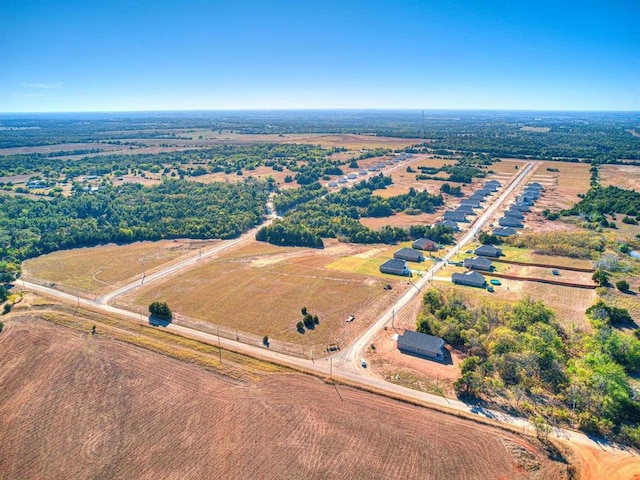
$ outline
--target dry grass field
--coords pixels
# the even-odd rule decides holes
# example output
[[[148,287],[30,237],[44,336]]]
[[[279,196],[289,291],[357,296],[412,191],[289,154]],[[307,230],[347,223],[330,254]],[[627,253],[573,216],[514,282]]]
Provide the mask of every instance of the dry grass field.
[[[589,190],[590,174],[589,169],[591,165],[587,163],[578,163],[550,161],[548,162],[540,162],[531,180],[539,182],[545,189],[544,193],[536,204],[537,210],[541,210],[548,208],[555,211],[573,206],[579,200],[577,193],[585,193]],[[558,172],[547,171],[547,168],[558,169]]]
[[[24,279],[35,280],[44,283],[55,284],[59,289],[90,296],[103,294],[138,278],[142,279],[143,269],[147,275],[161,267],[186,255],[193,254],[201,248],[213,246],[217,241],[173,240],[154,242],[138,242],[127,245],[108,245],[59,251],[28,260],[23,263]]]
[[[52,478],[77,479],[180,479],[195,478],[274,479],[278,478],[387,479],[562,479],[567,466],[549,460],[537,445],[514,434],[342,386],[329,385],[311,377],[295,374],[272,374],[257,382],[237,382],[190,365],[103,337],[82,334],[41,321],[11,321],[0,338],[0,358],[6,359],[0,374],[0,469],[3,480]]]
[[[329,264],[339,259],[382,247],[344,244],[332,241],[322,250],[280,247],[258,242],[250,242],[241,248],[182,272],[179,277],[171,277],[161,282],[150,284],[118,300],[123,305],[141,309],[154,300],[167,301],[181,322],[207,329],[215,325],[250,334],[257,338],[267,334],[272,339],[308,347],[319,347],[321,351],[330,343],[346,344],[382,313],[384,309],[407,288],[406,281],[398,277],[386,279],[328,268]],[[304,305],[321,320],[319,325],[303,334],[297,332],[296,323],[301,320],[301,309]],[[345,319],[352,313],[357,320],[346,324]],[[383,288],[387,282],[396,286],[390,291]]]
[[[604,187],[611,185],[630,190],[640,191],[640,167],[631,165],[602,165],[599,169],[599,181]]]

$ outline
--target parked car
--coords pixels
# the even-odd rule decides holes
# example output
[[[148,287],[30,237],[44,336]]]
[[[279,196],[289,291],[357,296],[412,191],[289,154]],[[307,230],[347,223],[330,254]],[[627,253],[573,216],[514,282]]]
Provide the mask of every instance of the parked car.
[[[363,357],[360,361],[360,363],[363,368],[367,368],[367,364],[365,359]]]
[[[552,273],[555,276],[559,276],[560,274],[558,270],[554,269],[553,268]]]

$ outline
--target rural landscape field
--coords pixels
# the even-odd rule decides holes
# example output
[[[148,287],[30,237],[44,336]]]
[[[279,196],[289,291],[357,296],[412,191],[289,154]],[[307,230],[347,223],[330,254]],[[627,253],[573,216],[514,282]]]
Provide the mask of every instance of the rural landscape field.
[[[7,0],[0,2],[2,69],[0,77],[0,480],[225,479],[303,479],[640,480],[640,124],[639,2],[497,2],[193,1],[84,2]]]
[[[5,361],[2,372],[2,470],[8,478],[38,478],[66,472],[69,478],[204,477],[214,468],[220,478],[327,478],[436,478],[446,474],[461,478],[632,478],[640,464],[635,413],[640,341],[636,332],[640,321],[638,239],[636,176],[640,167],[633,161],[496,156],[442,148],[435,139],[349,134],[249,134],[176,126],[162,134],[180,139],[153,147],[142,134],[129,141],[132,152],[86,145],[7,146],[3,152],[3,230],[11,248],[4,250],[5,305],[0,343]],[[409,330],[443,340],[443,360],[399,350],[399,337]],[[419,252],[420,259],[405,262],[409,276],[389,274],[384,268],[402,251]],[[574,429],[598,436],[608,445],[601,451],[586,437],[575,437]],[[595,389],[602,368],[617,374],[616,380]],[[480,274],[483,285],[464,285],[465,272]],[[619,188],[624,201],[601,195],[604,189]],[[418,237],[432,243],[428,250],[413,250]],[[454,211],[467,200],[472,204],[462,216]],[[521,224],[509,233],[504,219]],[[493,182],[497,186],[478,197],[477,192]],[[52,434],[70,424],[65,435]],[[626,180],[613,180],[622,170]],[[620,407],[604,409],[611,400]]]

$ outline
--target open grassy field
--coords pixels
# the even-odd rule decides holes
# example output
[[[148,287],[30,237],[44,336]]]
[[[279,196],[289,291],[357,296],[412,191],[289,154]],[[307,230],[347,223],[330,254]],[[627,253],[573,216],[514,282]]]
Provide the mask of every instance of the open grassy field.
[[[59,289],[90,296],[103,294],[138,278],[142,278],[143,271],[148,275],[160,267],[185,255],[192,254],[200,249],[214,245],[217,241],[173,240],[154,242],[138,242],[127,245],[109,245],[60,251],[28,260],[23,263],[24,279],[35,280],[44,283],[55,284]]]
[[[399,277],[382,279],[375,276],[326,268],[330,264],[338,259],[382,247],[344,244],[332,241],[322,250],[279,247],[257,242],[251,242],[216,259],[206,261],[191,269],[182,272],[179,277],[171,277],[161,282],[150,284],[118,300],[121,304],[144,310],[151,301],[160,300],[167,301],[181,322],[193,324],[206,329],[216,325],[262,338],[266,334],[272,339],[308,347],[319,347],[321,351],[330,343],[345,344],[382,313],[386,307],[407,288],[406,280]],[[320,323],[314,329],[303,334],[297,332],[296,323],[302,319],[301,309],[305,305],[310,313],[319,317]],[[357,320],[346,324],[345,319],[352,313]],[[395,287],[390,291],[383,288],[388,282]]]
[[[566,466],[549,460],[537,445],[514,434],[342,386],[329,385],[311,377],[295,374],[273,374],[256,383],[233,381],[194,366],[106,338],[87,335],[36,320],[11,322],[0,337],[0,358],[6,358],[0,378],[0,467],[4,480],[52,478],[139,479],[231,478],[238,479],[315,478],[356,479],[437,479],[446,476],[453,478],[494,479],[562,479]]]
[[[547,162],[540,162],[531,180],[542,184],[545,189],[544,193],[536,204],[536,207],[541,210],[547,208],[553,211],[570,207],[578,201],[577,193],[585,193],[589,190],[590,174],[589,169],[591,165],[587,163],[578,163],[549,161]],[[548,171],[547,168],[554,169],[558,169],[558,172]]]
[[[611,185],[630,190],[640,191],[640,167],[631,165],[601,165],[599,168],[599,181],[604,187]]]

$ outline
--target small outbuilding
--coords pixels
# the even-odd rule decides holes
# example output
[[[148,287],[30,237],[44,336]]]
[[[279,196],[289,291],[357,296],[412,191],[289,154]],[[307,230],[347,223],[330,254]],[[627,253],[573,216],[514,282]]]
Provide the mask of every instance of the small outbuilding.
[[[469,258],[465,259],[463,263],[464,267],[470,270],[474,270],[491,271],[493,268],[490,260],[484,257],[477,257],[475,258]]]
[[[394,275],[407,276],[411,276],[411,273],[409,269],[405,260],[395,259],[391,259],[382,264],[379,268],[380,272]]]
[[[479,256],[486,257],[496,258],[502,255],[502,250],[493,246],[489,244],[483,244],[474,251],[475,255]]]
[[[420,262],[424,260],[424,256],[420,251],[409,248],[402,248],[394,253],[394,259],[398,259],[403,260],[414,262]]]
[[[408,330],[406,330],[403,334],[398,336],[397,343],[398,350],[404,353],[416,355],[427,358],[439,360],[443,360],[445,355],[444,348],[444,339],[430,335]]]
[[[416,240],[412,244],[412,248],[414,249],[426,251],[438,251],[438,244],[432,240],[425,238],[421,238]]]
[[[476,287],[483,288],[486,283],[485,279],[483,275],[476,271],[468,271],[464,273],[453,273],[451,278],[453,283],[463,285]]]

